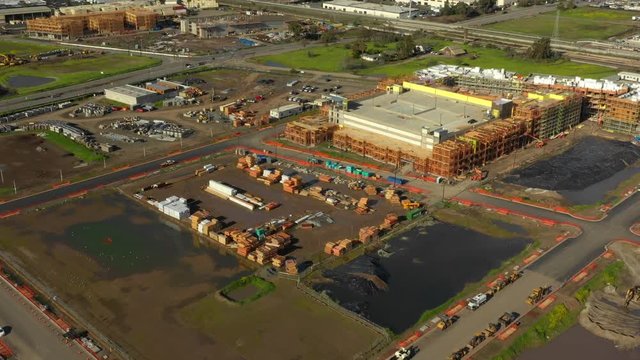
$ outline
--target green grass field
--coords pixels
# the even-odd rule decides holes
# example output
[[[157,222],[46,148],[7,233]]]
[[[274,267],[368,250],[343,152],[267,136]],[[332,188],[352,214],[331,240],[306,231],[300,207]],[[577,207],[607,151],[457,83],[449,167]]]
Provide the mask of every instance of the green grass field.
[[[266,65],[290,67],[290,68],[312,70],[331,72],[342,72],[345,68],[345,62],[352,57],[352,52],[343,45],[335,45],[311,47],[284,53],[266,56],[257,57],[253,60]],[[368,50],[374,52],[394,49],[397,43],[390,43],[385,46],[381,46],[370,42],[368,45]]]
[[[72,140],[64,135],[49,131],[46,131],[46,140],[54,144],[68,152],[73,154],[77,158],[82,160],[86,162],[91,162],[101,160],[104,158],[104,155],[98,153],[88,148],[83,145]]]
[[[568,40],[579,40],[590,39],[599,40],[626,33],[633,29],[634,25],[630,17],[640,15],[640,12],[584,7],[560,12],[559,33],[560,38]],[[551,36],[554,30],[556,15],[555,11],[530,17],[486,25],[485,28],[503,31],[545,36]]]
[[[52,45],[46,44],[42,44],[34,42],[27,41],[23,42],[10,40],[0,40],[0,54],[12,54],[22,56],[36,54],[49,51],[64,48],[61,46]]]
[[[10,88],[7,81],[13,76],[19,75],[55,78],[55,81],[39,86],[17,88],[12,88],[19,95],[23,95],[46,90],[63,87],[137,70],[155,66],[161,63],[159,59],[121,54],[112,54],[97,57],[82,59],[71,59],[64,61],[52,63],[33,62],[24,65],[0,68],[0,85]]]
[[[485,68],[503,68],[507,70],[525,74],[534,73],[577,76],[593,78],[602,78],[616,73],[615,69],[589,64],[579,63],[566,60],[560,60],[553,62],[537,62],[517,57],[513,58],[507,56],[503,50],[464,45],[469,54],[475,54],[475,59],[469,55],[455,58],[435,55],[431,55],[418,59],[384,65],[366,64],[367,68],[355,71],[362,75],[390,76],[410,75],[417,70],[438,64],[465,64],[469,66],[477,66]],[[345,63],[351,56],[351,52],[342,45],[335,45],[324,47],[316,47],[279,54],[255,58],[255,61],[268,65],[284,66],[299,69],[335,72],[346,72]],[[446,41],[430,40],[424,43],[438,50],[452,43]],[[314,56],[308,57],[309,50]]]
[[[359,71],[362,75],[374,75],[397,76],[410,74],[418,70],[437,64],[455,64],[473,66],[484,68],[502,68],[524,74],[534,73],[599,78],[606,77],[616,73],[616,69],[590,64],[580,63],[562,59],[554,62],[537,62],[517,57],[511,58],[507,56],[503,50],[468,46],[464,46],[470,54],[477,55],[475,59],[468,55],[456,58],[440,56],[436,55],[417,60],[396,64],[391,64]]]

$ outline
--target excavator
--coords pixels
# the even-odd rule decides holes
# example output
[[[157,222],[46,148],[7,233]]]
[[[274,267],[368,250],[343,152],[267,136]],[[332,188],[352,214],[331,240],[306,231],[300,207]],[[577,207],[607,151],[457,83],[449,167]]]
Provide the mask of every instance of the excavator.
[[[634,301],[634,297],[636,302],[640,302],[640,286],[636,286],[629,288],[626,293],[625,300],[625,307],[628,307],[631,301]]]
[[[420,207],[421,205],[419,202],[415,202],[409,199],[403,199],[401,202],[403,209],[408,210],[412,210]]]
[[[526,302],[530,305],[534,305],[538,303],[540,301],[549,293],[551,289],[550,285],[545,287],[539,287],[532,290],[532,291],[528,297]]]
[[[14,56],[16,55],[10,54],[1,54],[0,52],[0,66],[12,66],[19,65],[23,64],[27,62],[27,60]]]
[[[455,315],[451,317],[445,314],[440,314],[442,315],[439,315],[440,320],[437,324],[437,328],[443,331],[454,323],[458,320],[458,316]]]
[[[472,171],[471,180],[475,181],[479,181],[483,180],[487,177],[488,173],[486,170],[482,170],[478,168],[476,168]]]

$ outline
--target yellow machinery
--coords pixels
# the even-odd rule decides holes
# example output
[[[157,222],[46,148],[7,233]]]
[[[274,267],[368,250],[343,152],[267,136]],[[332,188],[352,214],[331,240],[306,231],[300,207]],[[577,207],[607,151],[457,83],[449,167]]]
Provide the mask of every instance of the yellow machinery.
[[[626,306],[627,308],[631,301],[635,300],[636,302],[640,302],[640,286],[635,286],[630,288],[629,288],[626,293],[625,300],[625,308]]]
[[[550,291],[550,287],[546,286],[548,287],[540,287],[533,289],[533,290],[530,294],[527,299],[527,304],[532,305],[536,304],[537,303],[543,299],[549,292]]]
[[[19,58],[12,54],[0,54],[0,66],[12,66],[19,65],[23,64],[27,62],[27,60],[20,58]]]
[[[445,314],[441,314],[440,316],[439,314],[440,321],[436,324],[437,328],[443,331],[452,325],[457,321],[458,317],[459,316],[451,316],[451,317]]]
[[[403,199],[401,202],[403,209],[408,210],[412,210],[420,207],[421,205],[420,203],[412,201],[408,199]]]

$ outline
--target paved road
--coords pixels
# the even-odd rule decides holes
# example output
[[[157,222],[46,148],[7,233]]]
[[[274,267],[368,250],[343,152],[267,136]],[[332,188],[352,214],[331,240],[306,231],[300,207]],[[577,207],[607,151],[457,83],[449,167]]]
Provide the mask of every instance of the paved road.
[[[546,5],[532,6],[524,8],[512,7],[509,8],[506,13],[498,12],[494,14],[480,16],[456,23],[456,24],[464,26],[477,26],[516,19],[524,17],[528,17],[540,14],[541,13],[553,11],[557,8],[556,4],[548,4]]]
[[[74,343],[70,346],[63,343],[61,331],[47,320],[49,319],[40,312],[33,313],[34,307],[3,281],[0,281],[0,326],[11,327],[11,332],[2,339],[14,351],[16,360],[52,360],[56,359],[75,360],[88,359],[89,355],[82,350],[79,345]]]
[[[580,221],[564,215],[501,200],[482,196],[474,193],[466,192],[459,196],[463,198],[549,218],[559,221],[565,221],[579,224],[583,230],[583,234],[576,238],[567,240],[552,250],[526,269],[522,278],[499,293],[484,306],[474,312],[463,310],[459,322],[445,332],[436,332],[422,338],[416,344],[421,351],[413,358],[417,360],[445,360],[451,353],[464,346],[476,332],[483,330],[490,321],[495,322],[500,315],[506,311],[514,311],[524,315],[530,308],[524,301],[532,288],[548,285],[556,288],[569,279],[596,257],[604,251],[605,245],[614,240],[623,238],[640,240],[640,237],[633,235],[628,229],[640,216],[640,195],[636,194],[611,211],[603,221],[597,222]]]

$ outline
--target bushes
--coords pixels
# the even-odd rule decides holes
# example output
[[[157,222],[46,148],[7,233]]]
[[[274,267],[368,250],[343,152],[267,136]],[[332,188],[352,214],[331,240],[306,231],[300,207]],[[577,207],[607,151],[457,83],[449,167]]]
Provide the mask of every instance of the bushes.
[[[576,292],[575,297],[579,302],[584,304],[591,293],[594,290],[600,289],[608,284],[612,284],[616,286],[618,282],[618,277],[620,273],[624,268],[624,264],[621,260],[608,265],[603,271],[598,273]]]
[[[255,301],[271,292],[275,290],[275,286],[274,284],[255,275],[243,277],[229,284],[220,290],[219,293],[225,298],[242,305]],[[256,287],[257,291],[250,296],[237,301],[230,298],[229,294],[234,291],[249,285],[252,285]]]
[[[571,327],[575,322],[579,313],[579,310],[570,311],[563,303],[554,307],[551,311],[540,318],[525,332],[516,339],[510,346],[499,353],[493,360],[508,360],[515,359],[526,349],[544,344],[545,342]]]

